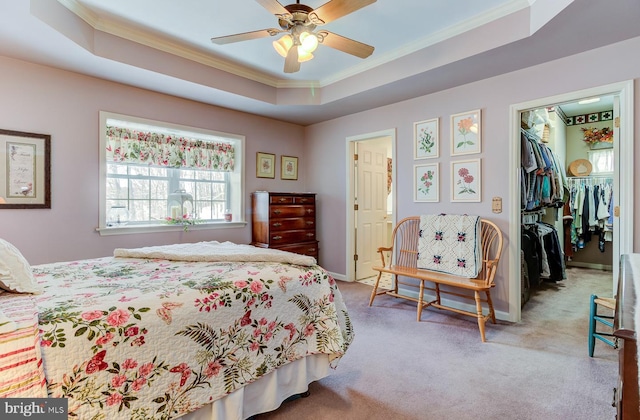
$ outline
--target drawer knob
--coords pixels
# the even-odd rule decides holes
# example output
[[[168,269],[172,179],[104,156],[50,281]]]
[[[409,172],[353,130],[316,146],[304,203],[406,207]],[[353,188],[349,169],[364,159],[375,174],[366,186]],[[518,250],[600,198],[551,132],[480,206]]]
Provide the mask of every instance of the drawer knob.
[[[274,240],[278,240],[282,239],[282,236],[277,235],[272,238]]]
[[[279,201],[281,202],[285,202],[288,201],[284,198],[280,198]]]
[[[312,225],[315,223],[312,221],[307,221],[306,224],[308,225]]]
[[[281,210],[279,209],[275,209],[274,212],[274,214],[280,214],[281,212]]]
[[[316,252],[316,249],[315,248],[312,248],[308,249],[308,252]]]
[[[309,214],[313,213],[313,209],[308,209],[306,210],[308,214]]]
[[[307,233],[306,236],[308,237],[312,237],[316,234],[312,233]]]
[[[282,226],[282,223],[278,222],[274,222],[272,226],[274,227],[278,227]]]

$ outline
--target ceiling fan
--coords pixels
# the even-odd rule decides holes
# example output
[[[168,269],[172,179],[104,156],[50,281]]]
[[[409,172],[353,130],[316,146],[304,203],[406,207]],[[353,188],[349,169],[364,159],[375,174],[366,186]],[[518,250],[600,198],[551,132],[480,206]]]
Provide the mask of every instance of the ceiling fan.
[[[212,42],[220,45],[272,36],[287,33],[278,40],[273,42],[273,46],[280,55],[285,57],[284,73],[293,73],[299,71],[301,62],[307,61],[313,58],[313,52],[320,43],[327,46],[361,58],[366,58],[373,53],[374,47],[325,30],[315,31],[317,27],[325,24],[358,10],[377,1],[375,0],[331,0],[316,9],[300,4],[300,0],[295,4],[283,6],[276,0],[255,0],[278,18],[278,23],[281,29],[272,28],[218,37],[211,38]]]

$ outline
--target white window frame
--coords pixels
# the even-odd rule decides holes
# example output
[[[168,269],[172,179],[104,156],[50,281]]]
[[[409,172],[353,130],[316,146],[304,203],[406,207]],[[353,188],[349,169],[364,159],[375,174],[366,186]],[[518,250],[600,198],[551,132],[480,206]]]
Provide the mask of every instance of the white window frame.
[[[145,124],[185,133],[198,134],[205,136],[216,136],[228,138],[234,140],[235,154],[235,168],[229,175],[231,188],[230,209],[233,215],[233,221],[229,222],[223,221],[218,221],[188,225],[188,231],[245,227],[247,223],[244,217],[245,213],[245,178],[244,174],[245,158],[245,136],[186,126],[119,114],[104,111],[100,111],[100,180],[99,191],[100,195],[98,232],[102,236],[128,234],[160,232],[183,231],[183,226],[179,225],[159,224],[136,224],[113,227],[107,227],[106,196],[107,165],[106,158],[106,148],[107,140],[106,131],[107,121],[112,119],[139,124]]]
[[[614,151],[612,147],[608,149],[601,149],[591,150],[587,152],[588,156],[588,160],[592,163],[592,169],[591,176],[613,176],[614,174],[613,168],[615,168],[615,160],[612,164],[612,171],[607,171],[599,172],[593,155],[600,153],[604,153],[605,152],[611,154],[611,159],[614,160]]]

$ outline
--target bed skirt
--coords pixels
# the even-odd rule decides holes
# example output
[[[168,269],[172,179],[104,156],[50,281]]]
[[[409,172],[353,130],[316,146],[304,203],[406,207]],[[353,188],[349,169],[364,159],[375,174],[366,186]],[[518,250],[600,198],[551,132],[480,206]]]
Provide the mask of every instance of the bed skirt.
[[[308,388],[308,384],[328,376],[330,372],[329,357],[325,354],[316,354],[289,363],[264,376],[258,380],[235,391],[224,398],[218,400],[180,418],[186,420],[212,420],[216,419],[235,420],[244,420],[254,415],[271,411],[277,409],[285,399],[293,395],[305,392]]]

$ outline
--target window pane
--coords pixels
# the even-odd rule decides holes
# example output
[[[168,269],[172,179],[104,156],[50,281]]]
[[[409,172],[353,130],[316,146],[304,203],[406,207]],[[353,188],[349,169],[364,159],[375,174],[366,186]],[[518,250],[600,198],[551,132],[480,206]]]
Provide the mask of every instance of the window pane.
[[[149,169],[151,169],[147,166],[129,165],[129,174],[132,176],[145,176],[145,177],[149,176]]]
[[[151,200],[150,205],[151,206],[150,211],[150,220],[154,221],[158,221],[163,220],[167,217],[167,204],[166,199],[161,199],[157,200]]]
[[[131,221],[145,222],[149,220],[149,202],[145,200],[131,200],[129,208],[130,220]]]
[[[167,168],[150,167],[149,169],[150,173],[150,176],[155,177],[167,177]]]
[[[150,196],[149,181],[145,179],[130,179],[130,187],[131,191],[130,196],[134,199],[149,199]]]
[[[211,180],[212,174],[211,172],[203,171],[196,171],[195,176],[196,174],[195,178],[198,180]]]
[[[589,160],[592,164],[592,173],[614,172],[614,156],[613,149],[606,149],[604,150],[593,150],[588,152],[589,156]]]
[[[214,183],[216,184],[212,184],[212,199],[217,200],[225,200],[226,190],[225,185],[220,183]]]
[[[169,180],[159,180],[151,179],[150,182],[150,198],[160,199],[161,198],[165,199],[169,193]]]
[[[212,187],[210,183],[204,183],[200,182],[196,184],[196,195],[198,200],[210,200],[212,197]]]
[[[126,200],[128,197],[128,181],[125,177],[124,179],[118,178],[108,178],[106,182],[107,182],[107,190],[106,199],[122,199]]]
[[[126,175],[127,173],[127,169],[126,165],[112,164],[108,164],[107,167],[107,173],[110,174],[117,174]]]

